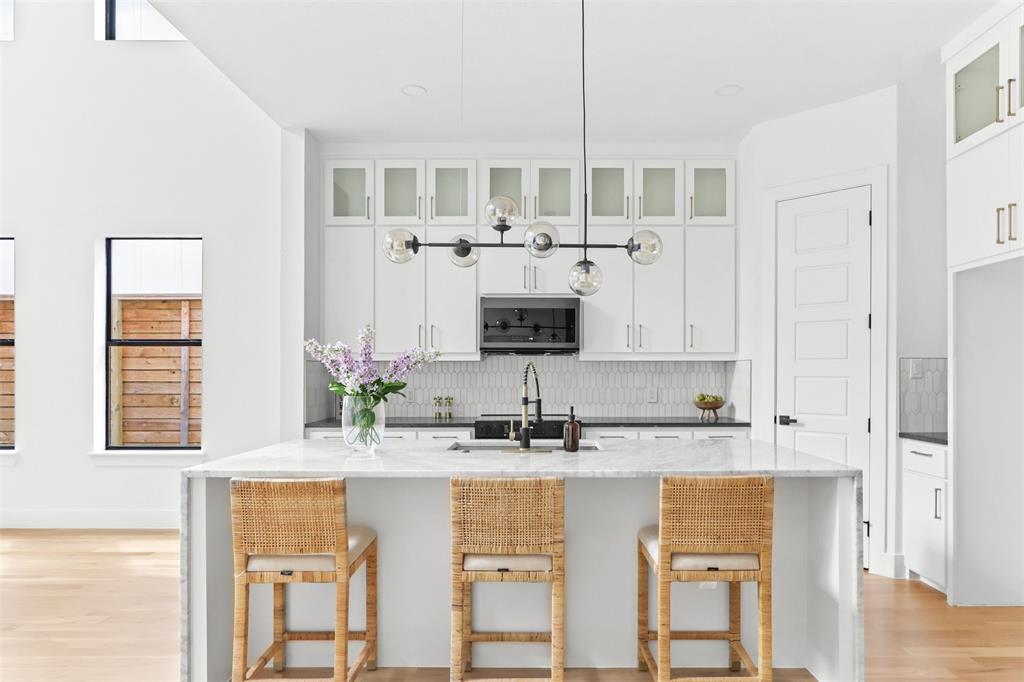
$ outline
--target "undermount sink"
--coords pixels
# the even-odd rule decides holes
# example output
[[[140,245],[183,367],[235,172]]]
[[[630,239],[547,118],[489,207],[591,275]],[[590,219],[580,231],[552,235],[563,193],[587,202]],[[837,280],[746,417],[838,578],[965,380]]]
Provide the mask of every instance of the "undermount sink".
[[[469,454],[473,452],[511,454],[537,454],[542,453],[565,452],[564,448],[560,442],[553,442],[549,444],[542,441],[526,449],[520,449],[514,442],[488,441],[483,442],[479,441],[467,442],[453,442],[447,449],[451,451],[456,451]],[[601,449],[597,443],[580,441],[579,451],[596,451]]]

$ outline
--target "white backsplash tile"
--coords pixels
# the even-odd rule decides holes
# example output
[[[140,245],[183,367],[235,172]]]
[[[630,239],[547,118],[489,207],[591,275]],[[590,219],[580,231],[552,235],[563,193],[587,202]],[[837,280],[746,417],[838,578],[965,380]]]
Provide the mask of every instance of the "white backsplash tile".
[[[943,358],[900,358],[900,431],[909,432],[947,432],[947,360]],[[911,378],[911,362],[921,362],[922,376],[918,378]]]

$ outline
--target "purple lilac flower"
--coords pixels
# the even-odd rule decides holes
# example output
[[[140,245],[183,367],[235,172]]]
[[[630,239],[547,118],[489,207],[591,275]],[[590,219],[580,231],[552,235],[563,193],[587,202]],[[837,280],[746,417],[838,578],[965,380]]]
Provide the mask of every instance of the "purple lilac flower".
[[[373,356],[374,332],[371,326],[366,326],[359,332],[357,353],[345,343],[322,344],[314,338],[305,342],[305,350],[316,360],[322,363],[335,382],[341,386],[346,394],[366,393],[371,395],[381,391],[383,383],[401,383],[412,373],[426,364],[435,360],[440,354],[436,351],[429,351],[417,347],[409,349],[399,354],[382,373],[375,364]]]

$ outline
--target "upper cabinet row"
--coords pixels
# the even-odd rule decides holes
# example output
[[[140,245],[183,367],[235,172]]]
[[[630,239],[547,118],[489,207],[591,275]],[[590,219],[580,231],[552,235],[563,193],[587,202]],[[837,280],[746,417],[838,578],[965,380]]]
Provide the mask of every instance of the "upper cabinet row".
[[[1021,86],[1024,67],[1024,5],[1013,11],[1002,21],[981,35],[947,61],[947,157],[951,158],[1021,123],[1024,118],[1024,90]]]
[[[520,206],[520,226],[540,219],[562,227],[580,224],[580,202],[579,163],[574,160],[511,161],[483,161],[479,170],[474,160],[387,160],[332,160],[325,163],[325,221],[327,225],[468,225],[485,223],[483,207],[491,196],[503,195],[514,199]],[[588,165],[589,221],[596,224],[635,225],[730,225],[734,223],[734,164],[733,160],[641,161],[617,160],[596,160]]]

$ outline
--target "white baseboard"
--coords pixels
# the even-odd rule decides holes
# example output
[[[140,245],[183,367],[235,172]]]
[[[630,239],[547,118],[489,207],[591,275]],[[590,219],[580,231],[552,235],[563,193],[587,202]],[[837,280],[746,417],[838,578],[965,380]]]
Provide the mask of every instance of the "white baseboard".
[[[34,529],[57,528],[88,529],[178,529],[180,524],[180,513],[178,509],[66,509],[44,508],[0,508],[0,528],[29,528]]]
[[[876,558],[872,558],[869,572],[881,576],[896,579],[905,579],[909,577],[904,563],[904,556],[901,554],[895,554],[887,552]]]

